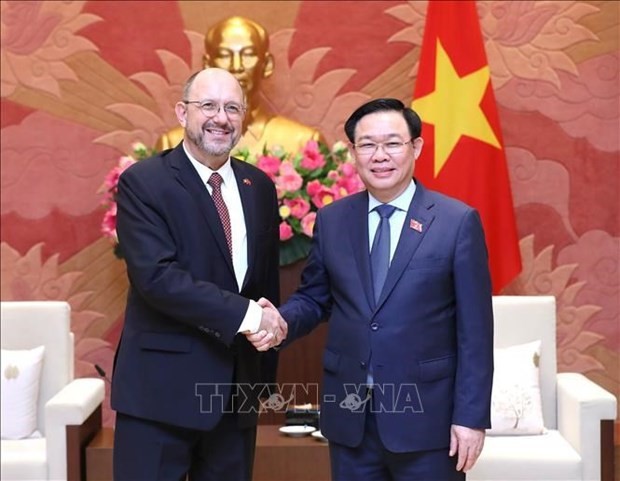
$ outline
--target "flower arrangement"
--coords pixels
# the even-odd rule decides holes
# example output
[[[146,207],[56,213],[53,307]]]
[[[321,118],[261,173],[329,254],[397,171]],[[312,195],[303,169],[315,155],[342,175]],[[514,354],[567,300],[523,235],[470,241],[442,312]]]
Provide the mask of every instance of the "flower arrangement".
[[[310,139],[299,153],[292,154],[276,148],[265,152],[256,158],[252,158],[247,151],[240,151],[235,155],[254,164],[262,170],[274,181],[279,202],[279,212],[282,220],[279,227],[280,244],[280,266],[287,265],[304,258],[309,254],[313,229],[317,210],[333,201],[359,191],[364,187],[350,158],[348,148],[341,142],[336,142],[331,150],[323,144]]]
[[[280,266],[287,265],[304,258],[309,254],[313,229],[317,210],[335,200],[360,191],[363,187],[347,148],[342,142],[337,142],[331,150],[323,144],[310,139],[299,153],[292,154],[277,148],[264,151],[262,155],[254,157],[246,150],[235,152],[234,156],[254,164],[268,175],[275,183],[278,198],[281,221],[279,228],[280,242]],[[106,175],[102,188],[104,195],[102,203],[106,209],[102,222],[101,228],[103,235],[111,240],[115,247],[115,254],[120,257],[120,253],[116,228],[116,215],[117,209],[115,199],[119,177],[124,170],[134,163],[156,153],[139,142],[133,146],[133,156],[121,156],[116,166]]]

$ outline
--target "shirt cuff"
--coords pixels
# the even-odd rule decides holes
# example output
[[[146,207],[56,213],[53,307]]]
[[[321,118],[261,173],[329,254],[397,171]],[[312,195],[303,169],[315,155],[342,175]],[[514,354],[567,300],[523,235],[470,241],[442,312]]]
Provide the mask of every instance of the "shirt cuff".
[[[257,332],[260,326],[262,315],[262,308],[254,301],[250,299],[247,311],[241,324],[237,332],[240,333],[248,333],[253,334]]]

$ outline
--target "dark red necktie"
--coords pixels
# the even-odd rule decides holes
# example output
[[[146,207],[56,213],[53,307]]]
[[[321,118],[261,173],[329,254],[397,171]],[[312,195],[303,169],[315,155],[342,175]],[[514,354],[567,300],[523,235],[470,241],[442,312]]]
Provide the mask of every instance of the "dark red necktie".
[[[224,231],[229,251],[232,259],[232,236],[229,212],[222,196],[221,185],[223,183],[223,179],[219,173],[213,173],[207,183],[212,187],[212,191],[211,195],[221,221]]]

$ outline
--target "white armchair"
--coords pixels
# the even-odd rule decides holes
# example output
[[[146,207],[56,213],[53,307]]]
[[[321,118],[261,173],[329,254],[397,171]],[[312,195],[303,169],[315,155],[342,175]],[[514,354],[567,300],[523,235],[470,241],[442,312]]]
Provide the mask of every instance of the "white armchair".
[[[1,479],[5,481],[14,480],[34,480],[75,481],[84,479],[84,446],[101,427],[101,404],[104,398],[104,384],[101,379],[87,378],[74,380],[74,352],[73,335],[70,331],[70,306],[67,302],[43,301],[1,302],[1,349],[14,350],[25,350],[44,345],[45,350],[41,372],[37,414],[37,429],[43,437],[13,440],[1,439]]]
[[[500,348],[542,340],[539,365],[543,416],[548,432],[542,435],[530,436],[487,436],[484,449],[478,462],[468,474],[468,481],[504,481],[521,480],[544,481],[552,480],[565,481],[592,481],[613,479],[613,421],[616,417],[616,398],[580,373],[557,373],[556,356],[556,313],[555,298],[551,296],[494,296],[493,303],[495,322],[495,347]]]

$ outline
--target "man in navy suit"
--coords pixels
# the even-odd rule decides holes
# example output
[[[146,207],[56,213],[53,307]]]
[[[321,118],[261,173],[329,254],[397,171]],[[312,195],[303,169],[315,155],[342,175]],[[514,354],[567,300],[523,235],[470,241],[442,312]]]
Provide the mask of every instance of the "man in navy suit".
[[[122,173],[118,188],[118,235],[130,282],[124,325],[115,360],[112,388],[112,406],[117,412],[114,455],[114,477],[116,481],[189,480],[193,481],[250,480],[256,430],[260,355],[244,336],[261,330],[272,343],[286,337],[286,327],[272,312],[264,311],[254,300],[261,298],[279,299],[278,266],[279,218],[275,186],[260,169],[230,157],[230,152],[239,139],[245,113],[244,94],[237,80],[227,71],[214,68],[201,71],[189,78],[174,111],[185,130],[182,144],[136,164]]]
[[[329,439],[333,481],[440,481],[461,480],[476,461],[483,447],[485,428],[490,427],[490,402],[493,370],[491,285],[483,229],[477,212],[461,202],[425,188],[411,177],[414,164],[422,149],[421,122],[417,114],[397,99],[377,99],[360,106],[344,124],[356,165],[367,191],[352,195],[321,209],[316,219],[312,249],[298,290],[279,311],[289,325],[287,343],[308,333],[323,320],[328,319],[328,335],[323,358],[324,375],[320,417],[321,432]],[[275,342],[260,332],[249,337],[258,349],[268,349]]]

